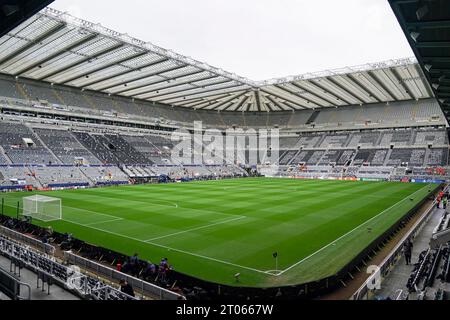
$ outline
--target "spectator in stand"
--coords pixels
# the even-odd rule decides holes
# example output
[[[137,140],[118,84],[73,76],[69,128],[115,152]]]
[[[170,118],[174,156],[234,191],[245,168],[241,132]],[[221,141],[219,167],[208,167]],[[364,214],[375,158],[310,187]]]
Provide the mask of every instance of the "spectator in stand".
[[[410,265],[411,264],[411,260],[413,245],[411,240],[409,238],[405,243],[403,247],[403,252],[405,257],[406,265]]]
[[[129,258],[130,264],[130,271],[133,276],[137,276],[139,272],[139,261],[138,254],[136,253],[131,257]]]
[[[61,242],[60,246],[61,250],[66,251],[70,250],[72,246],[72,235],[67,233],[65,233],[64,237],[65,239]]]
[[[47,233],[44,233],[44,234],[41,239],[42,243],[47,244],[49,243],[49,238]]]
[[[44,237],[46,238],[48,243],[53,241],[54,239],[54,231],[52,227],[50,226],[46,228],[44,233]]]
[[[130,259],[128,256],[122,265],[121,272],[126,273],[128,273],[129,272],[131,268],[130,263]]]
[[[156,274],[156,265],[150,262],[147,262],[146,266],[142,274],[144,280],[150,280],[154,279],[154,278]]]
[[[132,297],[135,297],[134,291],[131,285],[125,280],[120,280],[120,291]]]
[[[9,218],[6,224],[5,224],[7,228],[12,229],[14,229],[15,225],[14,221],[11,217],[10,220]]]
[[[167,274],[170,269],[170,267],[168,263],[168,259],[167,258],[163,258],[160,263],[158,270],[158,278],[159,278],[161,282],[165,283],[167,279]]]

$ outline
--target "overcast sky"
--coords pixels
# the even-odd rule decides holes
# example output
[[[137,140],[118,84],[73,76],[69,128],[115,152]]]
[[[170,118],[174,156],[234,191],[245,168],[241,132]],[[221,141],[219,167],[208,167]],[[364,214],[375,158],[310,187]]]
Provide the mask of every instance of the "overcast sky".
[[[253,80],[260,80],[386,60],[414,56],[400,28],[387,0],[171,0],[57,0],[50,6],[87,20],[100,23],[104,26],[154,44],[249,78]]]

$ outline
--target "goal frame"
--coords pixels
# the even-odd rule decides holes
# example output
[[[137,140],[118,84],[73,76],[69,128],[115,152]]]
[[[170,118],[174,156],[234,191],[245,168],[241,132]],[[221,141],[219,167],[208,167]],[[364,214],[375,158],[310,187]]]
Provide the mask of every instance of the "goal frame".
[[[52,197],[40,195],[32,195],[34,196],[23,197],[22,200],[23,205],[22,208],[22,216],[27,217],[45,222],[55,221],[58,220],[62,220],[62,207],[61,198]],[[49,212],[53,209],[53,213]],[[48,210],[50,205],[51,210]]]

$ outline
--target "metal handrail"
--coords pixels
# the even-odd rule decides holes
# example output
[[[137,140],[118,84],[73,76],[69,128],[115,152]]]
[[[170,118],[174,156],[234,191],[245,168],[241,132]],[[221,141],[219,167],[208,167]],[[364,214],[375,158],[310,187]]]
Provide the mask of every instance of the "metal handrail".
[[[177,293],[158,286],[127,274],[108,267],[94,261],[85,258],[75,254],[69,251],[64,251],[64,257],[67,262],[76,265],[89,269],[100,275],[103,275],[111,279],[116,280],[125,280],[129,283],[135,288],[140,289],[143,293],[147,292],[162,299],[170,300],[174,300],[185,299],[185,297]]]
[[[14,282],[14,288],[12,288],[12,291],[8,292],[11,294],[11,298],[15,300],[31,300],[31,286],[25,283],[21,282],[18,278],[11,274],[6,270],[1,267],[0,268],[0,273]],[[27,295],[23,296],[21,296],[21,292],[20,288],[23,287],[27,288]]]
[[[49,255],[53,256],[55,252],[55,247],[49,244],[45,243],[44,243],[38,239],[32,237],[18,232],[16,231],[3,226],[0,226],[0,234],[2,234],[8,237],[24,243],[31,246],[39,249],[43,249],[44,252]]]

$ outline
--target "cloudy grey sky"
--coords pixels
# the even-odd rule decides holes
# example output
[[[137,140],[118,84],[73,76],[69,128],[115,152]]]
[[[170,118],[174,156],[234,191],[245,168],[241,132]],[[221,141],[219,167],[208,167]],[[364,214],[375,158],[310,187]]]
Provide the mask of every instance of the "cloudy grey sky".
[[[78,17],[101,24],[112,29],[194,58],[254,80],[259,80],[355,65],[397,58],[409,57],[413,55],[390,7],[387,0],[189,0],[56,0],[51,6],[56,9],[68,12]]]

